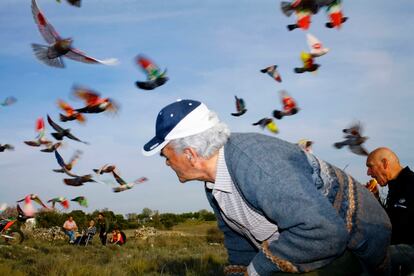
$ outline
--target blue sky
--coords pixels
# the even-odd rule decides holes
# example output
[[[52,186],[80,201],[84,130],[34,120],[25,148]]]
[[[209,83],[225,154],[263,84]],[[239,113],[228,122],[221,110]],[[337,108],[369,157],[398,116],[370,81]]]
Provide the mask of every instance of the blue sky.
[[[403,165],[414,166],[414,145],[410,139],[414,133],[412,105],[414,101],[412,71],[414,38],[412,34],[414,5],[408,1],[398,5],[390,1],[343,1],[344,13],[350,18],[339,31],[325,28],[326,16],[324,9],[315,15],[309,32],[319,38],[332,51],[316,60],[322,66],[316,74],[294,74],[293,68],[300,65],[299,52],[307,49],[306,32],[299,30],[288,32],[285,25],[293,23],[294,19],[285,17],[279,9],[280,1],[187,1],[84,0],[81,9],[73,7],[64,1],[60,4],[52,0],[38,0],[39,7],[62,37],[72,37],[77,48],[98,59],[117,57],[121,63],[116,66],[92,65],[65,60],[66,69],[56,69],[39,63],[32,53],[30,43],[45,44],[32,18],[29,0],[1,0],[0,6],[0,100],[12,95],[19,100],[15,105],[0,109],[0,143],[9,143],[15,145],[16,151],[0,153],[0,203],[6,202],[10,205],[27,194],[36,193],[45,201],[56,196],[72,197],[83,195],[89,199],[89,211],[107,207],[119,213],[140,212],[145,207],[166,212],[183,212],[209,208],[202,182],[179,183],[174,172],[164,165],[164,160],[157,156],[148,158],[141,154],[141,146],[154,135],[155,118],[161,108],[179,98],[190,98],[205,102],[233,131],[270,133],[250,125],[261,118],[271,116],[272,109],[280,109],[279,90],[285,89],[295,98],[301,110],[297,115],[277,121],[280,131],[277,137],[293,142],[305,137],[315,141],[314,151],[317,156],[342,168],[348,165],[346,170],[363,183],[370,179],[366,175],[365,158],[350,153],[347,149],[337,150],[331,145],[342,139],[341,129],[358,120],[364,124],[364,134],[369,137],[366,146],[369,151],[379,146],[388,146],[398,154]],[[116,164],[123,178],[131,181],[142,176],[148,177],[149,181],[124,193],[113,193],[109,184],[88,183],[81,187],[66,186],[62,181],[63,175],[51,172],[57,165],[54,156],[25,145],[22,141],[33,139],[35,118],[49,114],[57,121],[59,111],[55,102],[60,98],[80,107],[81,102],[73,101],[69,95],[73,84],[81,84],[115,99],[122,107],[116,117],[103,114],[88,115],[86,125],[80,125],[75,122],[64,123],[80,138],[90,142],[89,146],[65,140],[65,146],[59,151],[67,160],[77,148],[85,152],[74,169],[74,173],[85,174],[106,163]],[[152,91],[144,91],[136,89],[134,81],[146,78],[134,63],[134,57],[143,52],[163,68],[167,67],[170,79],[164,86]],[[278,83],[258,71],[271,64],[278,64],[283,83]],[[234,94],[245,99],[248,112],[237,119],[229,114],[234,111]],[[101,180],[112,180],[108,175]],[[79,209],[75,202],[71,208]]]

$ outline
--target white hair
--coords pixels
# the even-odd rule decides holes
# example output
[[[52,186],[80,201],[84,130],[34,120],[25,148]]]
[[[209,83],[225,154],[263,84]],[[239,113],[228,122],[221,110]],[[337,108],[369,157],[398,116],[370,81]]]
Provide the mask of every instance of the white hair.
[[[230,135],[230,129],[225,123],[219,122],[214,126],[200,133],[186,137],[175,139],[170,142],[174,149],[178,153],[182,153],[184,149],[190,147],[194,149],[198,154],[204,158],[209,158],[226,143]],[[218,115],[214,112],[210,111],[209,115],[209,119],[218,119]]]

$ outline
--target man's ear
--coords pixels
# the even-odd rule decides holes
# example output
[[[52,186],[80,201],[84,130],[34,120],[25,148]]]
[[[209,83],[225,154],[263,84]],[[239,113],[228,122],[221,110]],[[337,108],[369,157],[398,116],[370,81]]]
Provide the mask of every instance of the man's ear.
[[[196,160],[197,160],[198,156],[197,152],[192,148],[190,146],[189,148],[185,148],[183,152],[186,156],[189,161],[190,161],[193,165]]]
[[[387,159],[385,158],[384,157],[381,161],[383,168],[383,169],[387,170],[385,169],[388,169],[389,163]]]

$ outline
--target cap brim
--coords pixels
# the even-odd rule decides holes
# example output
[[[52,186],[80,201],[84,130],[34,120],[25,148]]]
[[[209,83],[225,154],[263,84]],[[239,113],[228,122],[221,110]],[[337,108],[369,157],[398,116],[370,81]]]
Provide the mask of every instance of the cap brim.
[[[169,142],[169,140],[163,140],[155,136],[154,138],[153,138],[147,143],[143,146],[142,150],[142,154],[145,156],[151,156],[157,153],[162,150],[162,148],[166,146]]]

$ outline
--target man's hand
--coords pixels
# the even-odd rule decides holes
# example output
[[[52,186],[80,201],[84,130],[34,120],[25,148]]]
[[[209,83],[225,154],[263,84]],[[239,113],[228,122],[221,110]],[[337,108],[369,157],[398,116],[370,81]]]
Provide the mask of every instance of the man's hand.
[[[373,194],[378,200],[379,196],[379,193],[378,184],[376,180],[376,179],[372,178],[374,179],[372,179],[368,182],[367,182],[365,186],[369,191],[373,193]]]

